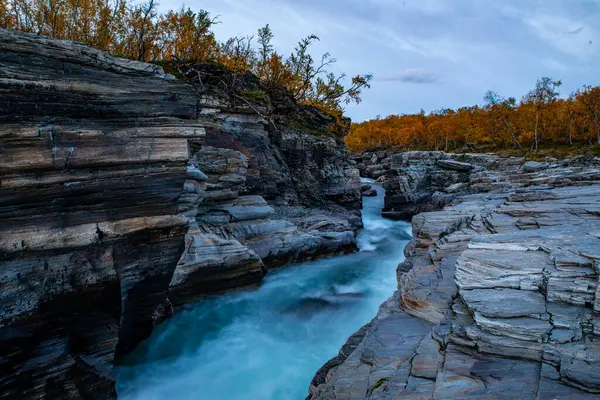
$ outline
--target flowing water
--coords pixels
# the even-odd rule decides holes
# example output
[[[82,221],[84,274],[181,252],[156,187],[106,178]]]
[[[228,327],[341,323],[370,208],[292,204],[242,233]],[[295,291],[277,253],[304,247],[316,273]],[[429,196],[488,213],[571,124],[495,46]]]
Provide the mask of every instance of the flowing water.
[[[383,219],[380,215],[383,204],[383,189],[377,186],[378,197],[363,197],[363,228],[358,237],[360,252],[281,268],[269,272],[260,288],[210,297],[187,305],[162,325],[125,360],[125,364],[117,368],[117,388],[120,399],[137,400],[240,400],[303,400],[307,395],[310,382],[314,374],[328,359],[335,356],[348,337],[375,316],[379,305],[392,294],[396,287],[395,268],[403,259],[403,250],[410,237],[410,224]]]

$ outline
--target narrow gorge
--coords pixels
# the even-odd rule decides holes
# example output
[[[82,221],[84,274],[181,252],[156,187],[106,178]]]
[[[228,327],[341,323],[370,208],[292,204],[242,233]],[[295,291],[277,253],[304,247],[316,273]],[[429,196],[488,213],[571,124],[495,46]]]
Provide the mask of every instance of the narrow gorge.
[[[236,75],[215,64],[196,64],[177,72],[179,79],[155,65],[116,58],[81,44],[0,29],[0,149],[0,187],[2,191],[0,207],[0,320],[0,393],[2,398],[110,398],[116,396],[114,364],[150,335],[154,328],[174,313],[174,308],[209,293],[260,283],[268,269],[292,263],[356,251],[356,232],[360,227],[361,185],[357,169],[351,166],[343,139],[330,133],[331,120],[313,108],[298,106],[286,91],[268,93],[253,74]]]
[[[216,63],[151,64],[114,57],[79,43],[0,29],[0,399],[305,399],[592,399],[600,397],[600,157],[579,156],[532,160],[489,153],[447,153],[439,151],[397,151],[381,148],[350,155],[339,122],[314,107],[299,104],[287,90],[267,88],[252,72],[234,72]]]
[[[257,290],[242,290],[208,298],[187,305],[171,319],[159,326],[150,339],[139,346],[117,369],[117,388],[120,399],[163,399],[171,397],[179,399],[215,398],[230,399],[298,399],[306,397],[307,388],[314,373],[344,342],[356,329],[371,319],[378,307],[396,288],[395,268],[410,237],[410,226],[407,222],[385,219],[380,216],[383,205],[383,190],[377,186],[378,196],[365,198],[363,209],[364,229],[356,236],[360,252],[271,270]]]

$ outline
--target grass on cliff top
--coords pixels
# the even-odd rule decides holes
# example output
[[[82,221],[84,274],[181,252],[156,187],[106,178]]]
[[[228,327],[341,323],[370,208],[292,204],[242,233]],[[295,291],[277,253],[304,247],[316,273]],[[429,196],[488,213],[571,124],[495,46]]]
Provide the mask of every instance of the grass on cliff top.
[[[562,146],[558,145],[549,145],[541,146],[536,152],[526,151],[524,152],[517,149],[506,149],[493,151],[501,156],[506,157],[514,156],[517,157],[524,157],[529,160],[535,161],[539,161],[549,157],[560,159],[575,156],[595,157],[600,155],[600,144],[595,144],[593,145],[578,145],[572,146],[566,145]]]
[[[336,126],[336,119],[332,116],[328,114],[335,121],[331,124],[316,124],[312,121],[308,120],[298,111],[288,116],[280,119],[280,123],[284,126],[295,131],[309,134],[315,136],[335,136]],[[256,104],[265,105],[269,103],[269,94],[266,90],[245,88],[242,86],[230,88],[234,95],[243,100]],[[170,62],[157,62],[156,64],[162,67],[165,72],[174,76],[177,80],[187,81],[190,80],[182,74],[180,69],[194,64],[193,62],[180,64],[178,68],[176,63]],[[207,63],[226,69],[227,67],[222,64],[211,62]],[[208,91],[217,89],[208,87]],[[300,103],[297,108],[303,107]],[[228,70],[232,73],[235,72]]]
[[[267,102],[268,98],[268,96],[266,92],[262,90],[256,90],[244,89],[239,91],[238,92],[239,96],[250,101],[253,101],[259,103],[263,103]]]
[[[293,115],[286,120],[288,127],[296,131],[301,132],[305,132],[310,134],[314,136],[322,136],[331,135],[330,131],[325,125],[322,127],[317,127],[308,123],[302,116],[298,115]]]
[[[535,153],[529,149],[521,150],[514,148],[501,148],[485,147],[462,149],[454,149],[446,150],[447,153],[453,153],[457,154],[464,153],[494,153],[504,157],[523,157],[528,160],[535,161],[541,161],[548,157],[559,159],[576,156],[582,156],[590,158],[600,156],[600,144],[595,144],[591,145],[541,145]],[[425,148],[413,148],[409,149],[397,148],[390,148],[395,152],[418,151],[433,151],[433,149]],[[458,161],[462,161],[459,156]],[[440,151],[444,151],[442,148]]]

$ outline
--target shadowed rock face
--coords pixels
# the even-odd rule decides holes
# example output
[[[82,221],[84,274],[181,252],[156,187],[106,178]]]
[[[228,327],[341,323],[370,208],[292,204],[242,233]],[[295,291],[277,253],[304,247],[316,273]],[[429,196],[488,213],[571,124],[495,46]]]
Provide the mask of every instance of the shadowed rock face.
[[[286,93],[271,93],[264,104],[254,104],[233,95],[230,87],[220,87],[220,82],[232,82],[232,75],[216,66],[200,65],[204,79],[201,84],[190,79],[176,79],[155,65],[114,58],[86,46],[0,29],[0,350],[0,398],[110,398],[115,396],[112,364],[150,334],[154,326],[172,314],[175,306],[204,294],[261,281],[267,267],[355,249],[354,236],[360,201],[358,172],[349,164],[343,141],[330,135],[316,136],[306,128],[326,130],[331,121],[312,110],[300,109]],[[241,78],[244,89],[263,90],[256,77],[248,75]],[[291,115],[302,125],[287,123]]]
[[[411,160],[403,168],[427,170],[417,175],[426,180],[448,170],[461,172],[465,165],[438,161],[459,159],[472,165],[462,187],[442,210],[417,214],[412,218],[413,238],[405,250],[406,260],[398,266],[398,290],[380,309],[376,317],[349,339],[338,355],[318,371],[310,387],[310,397],[314,399],[414,399],[596,399],[600,391],[600,317],[598,313],[600,242],[600,160],[576,158],[549,161],[540,166],[492,155],[461,155],[435,154],[435,165],[429,152],[394,154],[396,160]],[[455,183],[449,179],[445,185],[436,186],[440,192],[447,192]],[[490,160],[485,168],[480,161]]]
[[[177,202],[182,190],[189,156],[188,139],[202,144],[204,130],[193,118],[196,112],[195,94],[190,88],[169,78],[158,68],[145,64],[116,59],[78,44],[0,31],[0,91],[0,185],[1,189],[0,214],[1,321],[0,330],[0,393],[12,398],[69,397],[107,398],[114,395],[114,382],[111,373],[113,359],[129,351],[152,331],[157,309],[166,299],[170,279],[183,248],[188,221],[177,213]]]
[[[190,167],[205,175],[200,179],[187,175],[185,212],[199,228],[190,230],[186,238],[187,252],[178,263],[177,279],[172,282],[170,292],[179,304],[206,293],[259,282],[267,269],[292,263],[356,250],[355,233],[360,224],[360,181],[358,172],[350,163],[344,141],[328,132],[331,120],[314,109],[297,106],[288,93],[267,91],[253,75],[234,75],[221,67],[209,64],[196,64],[179,69],[184,78],[201,98],[202,110],[199,116],[206,128],[205,144],[194,148]],[[224,267],[222,257],[228,253],[228,267]],[[190,207],[192,197],[198,202]]]
[[[414,151],[395,154],[383,151],[353,157],[358,163],[358,168],[368,176],[383,182],[386,191],[385,206],[383,212],[384,216],[392,219],[409,220],[413,216],[422,212],[439,210],[452,201],[457,193],[468,192],[467,182],[473,177],[495,163],[497,156],[489,154],[451,154],[438,151]],[[499,185],[498,190],[504,189]]]
[[[205,121],[206,131],[205,145],[217,149],[228,149],[240,152],[247,158],[245,185],[241,193],[261,195],[271,203],[279,205],[300,205],[345,211],[360,209],[360,179],[358,171],[349,161],[349,153],[341,136],[331,134],[332,119],[322,114],[315,108],[298,106],[287,92],[278,90],[270,91],[261,85],[254,75],[236,76],[218,66],[207,64],[197,64],[183,69],[185,79],[202,97],[202,110],[200,117]]]
[[[279,205],[275,202],[270,205],[262,196],[245,194],[248,177],[248,157],[236,150],[203,146],[190,162],[206,173],[202,180],[192,184],[193,178],[189,175],[186,186],[200,199],[187,215],[191,218],[191,227],[186,236],[186,249],[180,260],[171,285],[169,297],[178,305],[201,295],[259,282],[268,269],[275,267],[334,254],[356,251],[354,221],[339,211],[344,207],[331,202],[331,210],[310,208],[300,205],[297,197],[293,199],[295,205]],[[185,210],[189,209],[190,196],[186,196]]]

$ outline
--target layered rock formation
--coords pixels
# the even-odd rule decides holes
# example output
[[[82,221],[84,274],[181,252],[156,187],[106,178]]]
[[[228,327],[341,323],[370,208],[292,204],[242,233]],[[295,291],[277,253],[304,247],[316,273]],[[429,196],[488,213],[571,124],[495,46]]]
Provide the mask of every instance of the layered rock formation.
[[[329,206],[330,210],[305,207],[297,197],[289,197],[295,186],[283,187],[288,191],[273,199],[271,206],[261,195],[247,194],[246,185],[250,160],[241,151],[203,146],[194,156],[188,168],[193,171],[204,171],[201,182],[189,177],[186,184],[187,190],[183,208],[192,221],[186,239],[186,248],[179,262],[171,285],[169,297],[177,305],[205,294],[260,282],[267,269],[332,254],[342,254],[356,250],[355,238],[356,218],[349,218],[341,213],[342,207],[335,203],[322,203],[323,208]],[[191,197],[197,201],[192,211],[188,211]],[[346,212],[355,215],[351,208]],[[357,184],[352,190],[358,190]]]
[[[81,397],[105,398],[115,394],[111,366],[114,357],[126,353],[150,333],[157,317],[156,311],[166,298],[170,280],[182,250],[189,221],[177,213],[177,202],[183,187],[188,159],[188,140],[202,144],[204,129],[193,119],[196,112],[193,91],[165,75],[158,67],[117,59],[80,45],[0,31],[1,72],[0,127],[0,185],[2,194],[0,208],[1,305],[0,346],[0,392],[4,398]],[[173,93],[177,100],[169,99],[164,93]]]
[[[358,172],[348,161],[348,153],[342,139],[328,132],[331,121],[314,109],[298,107],[286,92],[267,92],[255,76],[249,74],[237,76],[221,67],[210,64],[199,64],[181,68],[177,71],[200,96],[203,108],[198,118],[206,129],[205,144],[194,151],[188,167],[191,174],[186,182],[186,199],[179,206],[193,222],[186,238],[186,251],[179,262],[169,295],[177,305],[207,293],[259,282],[268,268],[330,255],[356,251],[355,234],[360,224],[360,181]]]
[[[518,159],[505,159],[492,155],[453,155],[436,152],[412,152],[392,156],[390,166],[385,173],[386,185],[400,191],[389,195],[443,196],[444,210],[422,213],[412,217],[413,239],[405,251],[406,261],[398,266],[398,290],[381,308],[374,319],[350,338],[338,356],[322,367],[312,382],[309,398],[318,399],[406,398],[411,399],[588,399],[597,398],[600,392],[600,317],[598,313],[600,245],[600,160],[577,158],[534,163]],[[396,202],[394,211],[406,216],[419,211],[414,202]],[[423,182],[436,182],[437,194]]]
[[[0,30],[0,344],[0,398],[109,398],[115,396],[112,364],[150,334],[154,326],[172,313],[174,306],[204,293],[259,282],[268,267],[322,255],[353,250],[360,197],[359,173],[349,164],[343,140],[328,133],[331,121],[314,110],[298,107],[286,92],[267,93],[253,75],[235,76],[215,66],[197,65],[177,72],[178,79],[154,65],[115,58],[80,44]],[[311,207],[324,209],[313,213]]]

